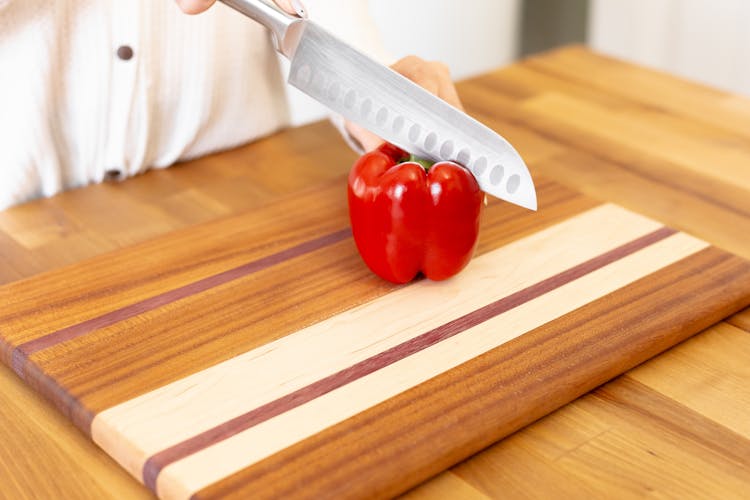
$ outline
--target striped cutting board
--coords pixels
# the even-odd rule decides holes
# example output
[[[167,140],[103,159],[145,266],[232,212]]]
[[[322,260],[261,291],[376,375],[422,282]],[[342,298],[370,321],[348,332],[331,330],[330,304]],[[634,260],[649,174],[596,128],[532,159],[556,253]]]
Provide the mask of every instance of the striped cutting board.
[[[0,343],[2,359],[137,478],[164,498],[183,498],[392,495],[406,489],[750,303],[750,263],[657,222],[611,204],[601,204],[557,184],[538,179],[540,210],[537,214],[496,201],[485,209],[478,255],[460,275],[443,283],[420,281],[397,287],[372,276],[359,259],[348,228],[343,179],[246,214],[218,220],[0,288]]]

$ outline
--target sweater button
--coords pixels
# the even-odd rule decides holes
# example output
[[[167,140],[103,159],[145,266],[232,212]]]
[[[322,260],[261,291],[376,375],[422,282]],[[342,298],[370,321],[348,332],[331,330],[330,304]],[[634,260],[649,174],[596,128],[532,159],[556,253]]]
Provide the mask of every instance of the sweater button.
[[[116,53],[119,59],[125,61],[129,60],[133,57],[134,53],[131,47],[126,45],[122,45],[117,49]]]
[[[104,181],[114,181],[121,180],[123,176],[122,171],[119,169],[113,168],[111,169],[107,169],[104,174]]]

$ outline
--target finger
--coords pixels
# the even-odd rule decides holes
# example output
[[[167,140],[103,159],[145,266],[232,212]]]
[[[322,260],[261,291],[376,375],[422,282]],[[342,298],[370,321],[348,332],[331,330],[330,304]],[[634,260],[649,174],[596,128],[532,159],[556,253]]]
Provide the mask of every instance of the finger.
[[[213,5],[216,0],[176,0],[178,7],[184,12],[188,14],[197,14],[203,12]]]
[[[361,145],[365,152],[371,151],[383,144],[384,140],[375,134],[360,126],[352,122],[347,121],[345,125],[347,132]]]
[[[439,89],[437,95],[448,103],[460,110],[464,111],[464,108],[461,101],[456,88],[452,80],[450,78],[446,79],[441,79],[439,83]]]
[[[413,82],[417,84],[435,96],[439,96],[441,85],[439,80],[433,76],[422,76],[419,78],[410,78]]]
[[[176,0],[177,4],[182,11],[188,14],[197,14],[205,11],[214,4],[216,0]],[[306,11],[301,1],[302,0],[274,0],[277,5],[283,10],[290,14],[295,14],[301,17],[306,17]]]
[[[432,62],[427,64],[429,64],[432,72],[437,80],[439,88],[437,94],[438,96],[453,106],[463,111],[463,106],[458,95],[455,85],[452,79],[449,67],[445,64],[440,62]]]
[[[295,14],[303,18],[307,18],[307,12],[304,6],[300,0],[273,0],[281,9],[290,14],[295,15]]]
[[[391,68],[402,75],[424,88],[431,93],[437,95],[440,89],[440,83],[437,77],[437,73],[433,70],[427,62],[415,56],[408,56],[393,64]]]
[[[444,100],[453,106],[463,110],[463,107],[451,77],[449,69],[445,64],[438,62],[427,62],[416,56],[408,56],[395,63],[392,67],[395,70],[424,88],[428,91]]]

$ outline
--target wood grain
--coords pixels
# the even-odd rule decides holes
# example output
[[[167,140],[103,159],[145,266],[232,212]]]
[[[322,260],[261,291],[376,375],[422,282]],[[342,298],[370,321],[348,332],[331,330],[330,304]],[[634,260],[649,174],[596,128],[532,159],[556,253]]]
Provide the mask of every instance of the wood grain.
[[[34,388],[44,393],[87,434],[94,413],[259,346],[305,326],[393,290],[395,286],[378,279],[364,267],[350,239],[311,252],[307,259],[290,259],[246,277],[217,286],[203,294],[192,295],[135,316],[124,317],[109,326],[98,321],[101,327],[73,342],[58,343],[24,357],[16,356],[17,368]],[[55,328],[73,326],[75,321],[87,321],[99,314],[112,315],[112,307],[128,307],[161,293],[162,287],[181,287],[217,272],[224,272],[246,260],[266,256],[272,251],[298,244],[300,236],[288,237],[281,227],[290,223],[290,232],[303,228],[302,237],[319,238],[319,233],[346,227],[346,215],[337,201],[341,180],[314,195],[293,198],[300,211],[284,210],[282,203],[224,222],[169,236],[177,238],[176,247],[194,252],[189,259],[179,252],[176,256],[165,256],[166,240],[155,240],[135,248],[133,252],[116,254],[113,277],[102,258],[73,267],[68,288],[54,287],[59,273],[46,274],[32,287],[19,283],[4,291],[12,304],[18,304],[18,310],[6,309],[6,328],[19,334],[7,336],[3,351],[8,360],[16,348],[12,342],[29,342],[32,334],[41,337],[47,316],[52,317]],[[539,193],[549,206],[542,217],[520,209],[488,210],[479,252],[505,242],[550,225],[592,205],[591,201],[553,184],[543,182]],[[59,296],[40,309],[34,295],[44,288],[58,290]],[[221,317],[206,328],[194,328],[206,318],[202,308],[223,310]],[[259,221],[279,229],[279,240],[260,230],[237,231],[236,227],[251,228]],[[190,265],[173,273],[151,274],[153,263],[164,269],[188,260]],[[69,319],[55,313],[57,303],[73,309]],[[128,347],[147,344],[153,357]],[[87,277],[91,279],[92,291],[83,293]],[[88,297],[101,307],[89,307]],[[107,302],[107,292],[115,296]],[[242,285],[253,281],[253,288]]]
[[[682,498],[742,498],[750,477],[750,441],[715,422],[625,375],[524,429],[451,470],[468,485],[491,498],[547,498],[551,496],[639,498],[646,496],[678,496]],[[663,364],[658,357],[652,364]]]
[[[460,328],[451,330],[451,335],[458,334],[511,306],[519,309],[523,304],[645,247],[652,246],[623,276],[629,280],[706,247],[701,241],[660,228],[658,224],[608,204],[588,211],[554,226],[475,258],[470,267],[446,287],[423,281],[397,290],[281,338],[138,397],[109,408],[98,414],[93,422],[92,436],[102,446],[124,462],[133,455],[148,456],[187,440],[205,444],[201,433],[212,433],[231,419],[260,423],[249,417],[259,412],[269,418],[272,405],[288,412],[291,404],[300,405],[313,388],[325,381],[322,387],[331,391],[337,376],[351,383],[359,370],[374,370],[378,357],[393,350],[392,355],[384,358],[390,363],[400,361],[399,352],[416,352],[410,344],[418,340],[419,349],[429,347],[428,337],[434,333],[432,342],[446,340],[449,334],[446,327],[460,317]],[[534,306],[542,311],[526,317],[526,321],[538,322],[551,319],[560,308],[573,308],[589,294],[601,294],[606,287],[615,287],[622,278],[610,278],[611,270],[604,279],[607,285],[578,282],[578,292],[566,291],[567,296],[546,299],[556,302],[553,307]],[[273,381],[254,387],[236,388],[237,380],[262,380],[273,371]],[[494,328],[519,334],[529,327],[516,325]],[[561,244],[567,238],[574,238],[582,246],[573,248]],[[185,421],[184,415],[202,415],[199,422]],[[494,334],[489,342],[507,340],[507,335]],[[287,439],[301,427],[292,426],[284,435]],[[307,353],[313,348],[318,355],[316,360],[309,360]],[[383,381],[365,394],[387,386],[389,381]],[[482,336],[475,332],[472,336],[475,349]],[[430,362],[430,369],[439,370],[443,362]],[[143,461],[133,466],[133,473],[139,475]],[[388,325],[382,323],[383,311],[389,311]],[[450,363],[458,362],[460,349],[456,349]],[[234,392],[241,393],[228,401],[223,395]],[[126,424],[128,435],[118,433]],[[128,445],[137,446],[135,450],[123,450]]]
[[[698,165],[699,169],[686,169],[681,163],[656,157],[635,141],[631,144],[623,144],[617,140],[620,136],[629,137],[629,131],[610,125],[612,105],[591,98],[589,89],[582,88],[583,95],[576,101],[594,110],[600,122],[589,123],[589,117],[584,120],[576,109],[561,111],[536,105],[530,98],[514,99],[498,93],[498,86],[503,90],[509,81],[515,83],[519,69],[537,75],[532,71],[519,66],[500,71],[495,78],[483,77],[466,83],[463,90],[477,102],[489,103],[497,113],[487,113],[485,105],[470,110],[505,132],[515,141],[515,129],[539,135],[546,140],[555,140],[569,145],[569,150],[546,156],[540,161],[530,160],[533,169],[569,186],[581,186],[586,194],[599,199],[614,200],[626,207],[646,213],[675,227],[695,234],[737,254],[746,255],[746,232],[750,232],[750,204],[747,197],[748,190],[716,177],[714,172],[727,170],[713,168],[714,161]],[[566,81],[545,76],[536,83],[547,90],[540,95],[560,97],[560,86],[572,85]],[[736,160],[732,164],[742,182],[750,182],[745,160]],[[619,103],[623,114],[632,115],[639,109],[637,105]],[[714,224],[715,220],[724,220],[738,230],[729,232],[727,226]],[[649,138],[641,143],[670,148]],[[720,144],[737,144],[736,138],[723,140]],[[712,156],[715,147],[706,147],[705,155]],[[602,135],[601,129],[612,129],[607,137]]]
[[[188,230],[117,253],[120,269],[130,269],[130,282],[119,273],[112,288],[107,286],[108,272],[96,259],[38,278],[45,285],[93,278],[97,297],[113,291],[127,296],[96,315],[78,312],[86,307],[86,296],[70,295],[70,287],[57,286],[53,305],[38,310],[36,278],[10,285],[14,299],[5,312],[10,331],[25,323],[44,326],[44,314],[54,318],[63,328],[30,336],[6,335],[4,346],[15,370],[132,473],[163,497],[183,498],[345,420],[496,347],[663,269],[706,249],[708,244],[614,205],[603,204],[570,216],[570,201],[581,197],[540,179],[541,212],[534,214],[493,202],[487,209],[484,226],[508,228],[502,232],[484,232],[483,252],[467,271],[445,285],[423,281],[402,288],[385,284],[370,275],[357,256],[348,230],[340,229],[300,242],[293,235],[279,241],[259,230],[250,237],[245,229],[258,219],[276,224],[281,235],[318,226],[323,219],[334,228],[347,224],[336,201],[341,195],[331,188],[318,189],[319,203],[306,196],[292,198],[232,219],[232,224],[209,223],[214,239],[223,242],[221,259],[214,259],[215,248],[193,245],[191,254],[182,254],[186,242],[205,240],[206,226]],[[750,300],[731,282],[722,282],[723,291],[705,302],[707,317],[719,310],[733,312]],[[167,287],[158,287],[161,274],[136,264],[142,261],[156,263],[158,269],[181,260],[162,257],[173,246],[193,264],[189,274],[173,273]],[[671,283],[652,303],[653,308],[682,293],[682,283]],[[305,358],[312,349],[326,363],[316,370]],[[265,380],[274,373],[274,384],[247,388],[246,380]],[[690,321],[675,321],[677,331],[686,336],[694,327]],[[720,260],[705,262],[707,268],[722,277]],[[413,486],[413,480],[388,487],[398,491]],[[239,263],[222,255],[238,255],[251,260]],[[390,324],[382,325],[382,311],[388,311]],[[285,211],[284,203],[303,208]],[[71,308],[70,319],[58,311]]]
[[[152,240],[122,252],[101,256],[77,265],[77,271],[57,270],[36,278],[39,288],[31,288],[19,282],[0,288],[0,300],[12,307],[3,311],[1,320],[8,332],[4,337],[13,344],[20,344],[101,315],[105,312],[132,304],[135,299],[156,295],[163,289],[174,289],[315,238],[345,228],[347,215],[343,195],[337,196],[338,186],[330,185],[319,202],[319,189],[300,194],[294,204],[275,204],[261,211],[233,217],[173,234],[170,239]],[[77,312],[62,318],[54,312],[62,303]],[[65,290],[55,286],[64,275],[68,286]],[[132,258],[133,253],[145,255],[142,259]]]
[[[731,307],[707,317],[703,308],[710,296],[717,293],[713,285],[705,286],[695,273],[716,259],[726,261],[710,277],[723,284],[739,271],[750,279],[750,266],[740,259],[727,257],[714,249],[708,249],[630,285],[625,287],[468,362],[280,452],[198,493],[195,498],[220,498],[229,494],[270,498],[290,495],[312,497],[329,494],[351,497],[369,495],[388,496],[399,492],[399,488],[426,478],[540,417],[571,396],[583,394],[620,372],[640,362],[641,356],[655,354],[681,340],[681,330],[674,327],[673,319],[687,313],[696,327],[708,326],[723,316]],[[685,294],[676,298],[666,285],[677,280],[684,281]],[[652,309],[657,297],[665,293],[672,297],[656,315]],[[735,284],[736,300],[742,301],[748,298],[742,286]],[[577,363],[589,365],[590,370],[571,369],[573,353]],[[550,393],[547,389],[553,381],[566,390]],[[418,468],[403,468],[403,461],[423,465]],[[651,315],[655,322],[637,323],[645,315]],[[448,393],[452,394],[449,409],[443,404]],[[349,477],[361,478],[354,484],[344,481]],[[533,377],[528,374],[529,367],[534,367]],[[574,330],[576,335],[560,335]],[[408,425],[418,420],[420,425]]]
[[[740,134],[750,139],[750,105],[746,98],[679,78],[663,72],[641,68],[634,70],[633,66],[617,59],[594,53],[582,46],[571,46],[531,58],[527,63],[531,67],[582,85],[594,92],[604,93],[621,102],[628,101],[675,116],[687,124],[707,124],[733,134]]]
[[[156,464],[147,463],[143,473],[147,478],[166,463],[183,459],[181,463],[168,467],[158,490],[166,497],[180,497],[206,477],[221,478],[240,464],[248,464],[343,419],[365,410],[376,402],[384,400],[516,336],[623,284],[622,277],[632,280],[659,267],[657,254],[672,260],[695,250],[694,243],[675,236],[630,256],[623,256],[624,246],[608,254],[612,260],[592,259],[579,266],[582,277],[576,272],[564,272],[488,304],[442,325],[429,329],[434,320],[445,321],[446,311],[453,315],[460,313],[447,297],[440,301],[440,289],[425,281],[424,286],[435,291],[410,290],[412,299],[405,295],[393,298],[400,306],[385,307],[384,300],[373,301],[357,312],[370,310],[378,317],[383,310],[392,311],[394,322],[391,326],[369,321],[374,328],[365,328],[368,322],[365,316],[357,320],[363,342],[369,342],[377,354],[291,393],[287,381],[279,380],[281,390],[288,395],[257,408],[253,402],[250,410],[206,432],[211,438],[199,435],[154,457]],[[494,271],[514,284],[518,280],[500,262],[515,262],[501,249],[478,259],[477,265],[454,285],[486,303],[488,291],[471,290],[470,283],[477,283],[477,273],[485,282]],[[347,352],[337,340],[335,324],[352,335],[350,322],[340,315],[333,318],[333,325],[320,325],[331,347],[325,358],[335,359]],[[142,436],[124,435],[111,443],[120,446],[130,439],[143,442],[144,437],[150,441],[160,434],[139,411],[129,408],[128,427],[132,428],[135,420],[144,422]],[[187,414],[190,410],[174,408],[174,397],[164,395],[161,404],[150,396],[146,406],[163,414],[173,412],[174,418]],[[451,287],[450,293],[463,309],[477,307]],[[381,352],[385,346],[378,346],[378,334],[391,343],[406,335],[407,340]],[[194,392],[199,380],[216,381],[217,375],[196,374],[195,380],[187,382]],[[313,345],[320,351],[321,343],[306,342],[296,352],[308,352]],[[437,318],[423,319],[412,312],[420,309]],[[217,366],[216,370],[237,374],[234,368]],[[367,356],[367,349],[359,348],[352,350],[358,356]],[[200,413],[215,412],[209,402]],[[409,329],[418,332],[427,332],[409,339]],[[304,376],[316,378],[314,372],[308,367]],[[280,353],[282,346],[276,345],[272,354]],[[541,258],[546,253],[540,245],[538,252]],[[297,383],[303,377],[297,376],[290,380]],[[234,401],[232,407],[236,408],[242,403]],[[533,273],[518,271],[526,277]],[[212,384],[215,390],[223,392],[220,387]],[[183,392],[178,385],[173,392]],[[248,362],[236,360],[246,366]]]
[[[541,173],[600,200],[613,201],[741,255],[750,256],[747,216],[750,192],[722,179],[723,164],[711,161],[702,165],[679,156],[651,155],[654,148],[670,147],[670,139],[649,144],[608,139],[584,122],[561,128],[560,122],[571,124],[571,118],[539,109],[523,111],[524,102],[550,93],[603,108],[621,111],[637,122],[662,113],[678,119],[658,121],[660,127],[700,135],[705,129],[708,140],[699,140],[699,157],[728,157],[725,149],[749,151],[750,101],[592,53],[579,46],[549,53],[461,84],[458,89],[470,111],[497,128],[516,145],[536,175]],[[569,405],[453,469],[449,481],[439,480],[420,489],[423,498],[443,498],[456,491],[479,491],[488,496],[642,496],[653,494],[690,498],[703,496],[740,497],[749,483],[743,442],[707,450],[705,443],[714,439],[728,443],[735,438],[725,426],[686,406],[678,398],[689,398],[691,389],[738,420],[750,420],[747,409],[735,404],[744,385],[713,383],[724,378],[750,383],[741,371],[732,371],[743,360],[739,334],[720,342],[681,344],[699,364],[661,356],[647,365],[663,366],[675,401],[653,389],[635,405],[633,391],[620,390],[615,382],[606,401],[592,394]],[[283,133],[241,149],[119,183],[88,187],[0,213],[0,282],[14,281],[183,228],[258,207],[282,196],[344,174],[355,156],[342,146],[328,124],[323,123]],[[0,365],[0,403],[6,408],[17,400],[28,418],[0,413],[0,425],[36,443],[33,448],[6,439],[0,471],[14,471],[15,481],[1,480],[0,497],[87,497],[138,498],[144,491],[113,480],[94,490],[86,471],[110,470],[123,475],[70,426],[54,426],[53,421],[63,422],[47,403],[36,398],[36,406],[16,394],[32,394]],[[748,309],[728,320],[743,333],[750,331]],[[685,380],[697,380],[696,369],[706,375],[700,386],[686,385]],[[601,128],[611,126],[606,114],[599,114]],[[627,135],[619,115],[611,122]],[[49,474],[49,470],[72,471],[68,474]],[[750,172],[739,170],[744,179]]]
[[[750,387],[743,382],[750,376],[750,364],[744,361],[750,359],[750,339],[747,333],[729,324],[720,324],[704,335],[690,341],[690,347],[680,346],[665,354],[665,363],[651,366],[642,366],[630,373],[629,377],[667,397],[680,401],[683,405],[721,425],[737,434],[750,439],[750,421],[747,417],[747,410],[750,406]],[[731,401],[720,404],[720,395],[730,393],[734,396]],[[722,362],[724,366],[721,371],[712,367]],[[681,377],[681,385],[673,383],[674,377]],[[733,350],[736,357],[728,357],[727,352]]]
[[[463,274],[446,283],[419,282],[406,286],[385,285],[367,273],[354,248],[337,202],[341,194],[329,188],[317,190],[319,202],[306,206],[295,198],[252,212],[253,219],[275,223],[281,234],[292,234],[280,243],[271,235],[253,231],[251,253],[248,216],[231,217],[232,224],[208,224],[227,255],[252,259],[243,263],[213,259],[214,249],[193,245],[193,253],[183,254],[184,241],[203,241],[206,227],[173,235],[117,253],[121,270],[130,269],[130,282],[120,273],[109,288],[107,266],[86,262],[52,273],[59,284],[82,280],[90,267],[98,298],[113,289],[131,296],[93,316],[81,316],[87,301],[68,286],[55,286],[49,275],[9,285],[5,343],[5,357],[24,380],[48,398],[130,472],[163,498],[188,498],[205,488],[228,488],[240,497],[250,493],[231,475],[261,467],[260,462],[363,414],[417,386],[545,325],[576,322],[589,303],[616,303],[615,297],[637,280],[652,310],[673,310],[672,303],[701,298],[703,317],[721,318],[750,303],[750,263],[709,247],[707,243],[616,206],[605,203],[560,221],[566,198],[544,203],[539,215],[523,212],[513,219],[521,230],[499,235]],[[637,325],[624,343],[642,350],[607,350],[605,336],[622,332],[620,326],[591,330],[604,363],[581,364],[582,337],[556,333],[554,352],[567,351],[561,363],[568,370],[574,363],[580,379],[596,378],[598,371],[638,363],[657,345],[660,350],[669,345],[640,335],[657,318],[640,314],[628,319]],[[406,474],[392,483],[368,470],[365,475],[379,478],[364,485],[398,494],[424,478],[413,472],[424,467],[420,461],[400,462],[401,451],[389,460]],[[511,386],[493,394],[513,398],[521,416],[536,418],[554,408],[538,404],[538,397]],[[177,257],[163,258],[174,245],[181,257],[194,263],[190,273],[159,287],[161,274],[136,264],[151,261],[161,268],[181,262]],[[40,282],[57,290],[52,306],[42,303],[42,314],[55,318],[63,328],[46,332],[38,315]],[[652,283],[663,269],[681,266],[694,273],[693,258],[700,260],[702,273],[657,283],[661,293],[654,296]],[[683,311],[671,317],[674,343],[697,330],[692,317]],[[550,379],[544,390],[554,395],[557,406],[580,394],[569,392],[571,384]],[[444,446],[472,451],[471,427],[462,433],[449,432]],[[299,242],[294,230],[318,225],[324,219],[334,231]],[[327,483],[310,493],[315,496],[342,489],[358,474]],[[489,223],[508,220],[509,210],[496,202],[486,210]],[[379,418],[380,443],[373,446],[384,450],[393,440],[388,422]],[[495,425],[508,417],[493,406],[479,413]],[[40,327],[33,337],[13,334],[23,320]],[[435,462],[443,458],[426,439],[413,453],[436,452]],[[423,417],[417,414],[400,426],[422,426]],[[446,390],[440,401],[451,408],[456,395]],[[542,182],[540,193],[555,193],[554,184]],[[524,368],[538,371],[552,362],[541,358],[538,365]],[[310,351],[324,363],[307,362]],[[495,387],[498,379],[489,376],[484,383]],[[347,432],[348,439],[358,441],[357,432]],[[730,261],[734,276],[722,270]],[[284,203],[305,208],[284,210]],[[316,467],[331,467],[317,458]],[[497,440],[503,434],[482,433]]]
[[[409,500],[417,500],[434,498],[438,497],[449,498],[459,500],[486,500],[491,498],[473,487],[450,471],[446,471],[436,476],[422,486],[413,489],[400,497]]]
[[[727,321],[731,324],[749,333],[750,333],[750,309],[745,309],[744,311],[737,314],[729,318]]]
[[[106,454],[75,429],[67,418],[49,406],[48,402],[30,390],[11,372],[4,368],[0,372],[0,384],[3,389],[0,393],[0,434],[2,441],[0,448],[0,498],[15,499],[57,498],[104,499],[126,498],[141,499],[152,498],[152,493],[135,481]]]

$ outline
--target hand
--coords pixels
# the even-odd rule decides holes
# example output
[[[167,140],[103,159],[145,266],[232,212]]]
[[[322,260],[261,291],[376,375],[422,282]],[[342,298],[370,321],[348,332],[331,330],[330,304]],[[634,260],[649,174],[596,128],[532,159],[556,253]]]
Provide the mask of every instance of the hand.
[[[391,68],[424,88],[428,91],[444,100],[449,104],[461,110],[464,110],[450,75],[449,69],[444,63],[426,61],[416,56],[408,56],[394,63]],[[362,145],[365,151],[372,151],[381,145],[384,141],[378,136],[354,123],[346,122],[347,131]]]
[[[213,5],[216,0],[175,0],[179,8],[184,12],[188,14],[197,14],[205,11]],[[275,3],[283,10],[290,14],[295,15],[303,16],[304,12],[304,8],[300,0],[274,0]]]

